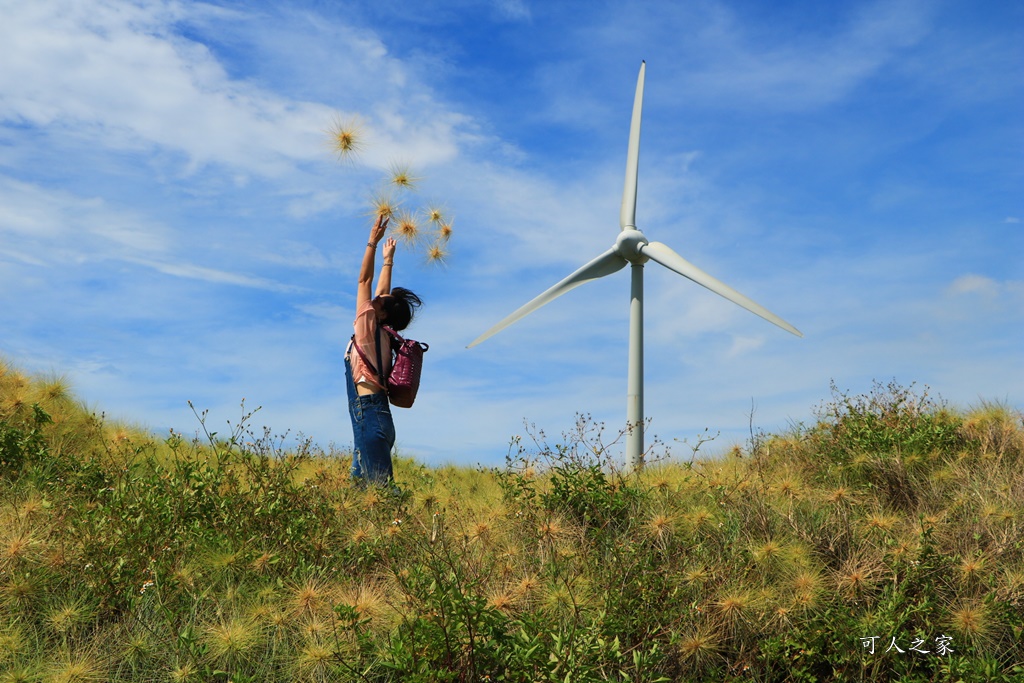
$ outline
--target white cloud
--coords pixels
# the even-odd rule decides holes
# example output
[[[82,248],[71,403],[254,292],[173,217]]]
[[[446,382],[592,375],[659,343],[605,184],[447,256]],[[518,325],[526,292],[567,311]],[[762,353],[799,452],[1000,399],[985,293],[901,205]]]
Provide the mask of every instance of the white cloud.
[[[764,337],[760,336],[751,336],[735,335],[732,341],[732,345],[726,353],[727,357],[732,358],[749,353],[760,348],[764,345],[765,341]]]
[[[137,3],[96,0],[89,2],[18,3],[5,9],[4,23],[0,24],[0,43],[6,46],[0,57],[0,118],[50,129],[51,133],[79,137],[104,148],[144,150],[153,146],[183,154],[189,174],[209,164],[223,164],[278,178],[302,162],[326,158],[325,131],[334,113],[327,104],[285,98],[245,80],[234,79],[204,44],[188,40],[173,30],[189,11],[201,15],[193,18],[210,20],[209,12],[204,7],[151,0]],[[380,167],[400,153],[421,164],[449,160],[456,152],[455,131],[469,122],[464,116],[444,110],[411,91],[401,69],[390,63],[372,70],[378,76],[385,72],[387,104],[380,102],[366,133],[373,146],[363,161]],[[386,52],[377,40],[359,38],[363,61],[383,60]],[[408,116],[421,109],[426,115]]]
[[[531,10],[524,0],[495,0],[495,4],[500,14],[507,19],[516,20],[528,20],[531,16]]]
[[[164,262],[130,257],[125,260],[151,268],[168,275],[218,284],[225,284],[276,291],[295,291],[300,288],[290,285],[286,285],[262,278],[191,264]]]
[[[32,244],[36,260],[66,257],[70,254],[82,255],[91,253],[110,255],[114,253],[157,252],[164,250],[169,244],[168,231],[164,226],[131,210],[110,207],[104,199],[98,197],[84,198],[65,191],[51,189],[5,176],[0,175],[0,232],[12,233],[27,244]]]
[[[957,278],[949,287],[949,292],[954,295],[973,294],[979,294],[991,297],[995,296],[999,293],[1000,287],[996,281],[988,277],[974,274],[969,274]]]
[[[844,29],[833,35],[822,34],[769,44],[757,42],[749,36],[756,33],[731,14],[723,16],[717,30],[704,36],[702,43],[712,57],[710,66],[697,72],[690,81],[690,88],[707,101],[737,100],[754,101],[785,109],[799,109],[832,103],[848,95],[852,89],[877,72],[901,50],[919,42],[929,31],[924,7],[918,2],[878,2],[859,7]]]

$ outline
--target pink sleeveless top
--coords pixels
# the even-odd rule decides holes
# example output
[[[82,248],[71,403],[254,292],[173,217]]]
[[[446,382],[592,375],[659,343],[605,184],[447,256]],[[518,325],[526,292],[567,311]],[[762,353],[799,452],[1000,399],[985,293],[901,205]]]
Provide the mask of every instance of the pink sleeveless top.
[[[374,347],[377,323],[371,300],[357,310],[354,322],[355,343],[359,344],[367,359],[376,367],[377,357]],[[348,355],[352,370],[352,375],[356,384],[367,383],[381,389],[386,389],[380,384],[379,376],[366,366],[356,349],[349,349]],[[389,335],[382,330],[380,336],[381,345],[380,350],[380,357],[384,367],[382,371],[385,376],[389,373],[391,362]]]

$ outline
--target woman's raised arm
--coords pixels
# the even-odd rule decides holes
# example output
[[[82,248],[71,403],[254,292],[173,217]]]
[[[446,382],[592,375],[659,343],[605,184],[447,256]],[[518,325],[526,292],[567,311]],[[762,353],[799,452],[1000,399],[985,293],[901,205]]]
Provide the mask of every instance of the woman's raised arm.
[[[391,287],[396,241],[394,238],[389,238],[384,242],[383,253],[383,262],[381,271],[378,279],[378,283],[375,296],[387,295],[391,293]]]
[[[371,229],[369,238],[364,255],[360,271],[357,289],[357,310],[371,299],[371,287],[374,271],[374,264],[377,245],[385,234],[389,218],[384,216],[378,216],[374,225]]]

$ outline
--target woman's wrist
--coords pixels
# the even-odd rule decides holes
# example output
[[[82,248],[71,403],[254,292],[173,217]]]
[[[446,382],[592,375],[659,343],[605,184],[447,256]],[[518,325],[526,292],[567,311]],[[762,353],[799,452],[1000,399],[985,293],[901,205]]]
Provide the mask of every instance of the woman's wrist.
[[[377,244],[372,242],[370,242],[367,243],[367,247],[372,248],[372,249],[376,250],[377,246]]]

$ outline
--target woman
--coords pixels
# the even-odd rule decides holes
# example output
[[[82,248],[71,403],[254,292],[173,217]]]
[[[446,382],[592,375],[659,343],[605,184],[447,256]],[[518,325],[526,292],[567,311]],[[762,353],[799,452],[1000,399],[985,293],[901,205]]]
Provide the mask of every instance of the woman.
[[[410,323],[415,311],[421,304],[420,298],[407,289],[390,287],[396,243],[392,237],[384,242],[382,266],[374,298],[370,298],[376,250],[387,229],[388,218],[379,216],[371,230],[361,267],[357,289],[357,309],[354,324],[354,336],[345,354],[349,409],[353,427],[354,441],[351,475],[358,485],[369,483],[384,485],[393,479],[391,451],[395,441],[395,430],[386,391],[376,370],[379,362],[383,367],[379,369],[386,378],[390,370],[391,360],[390,334],[378,329],[383,323],[397,331],[405,329]],[[355,348],[357,343],[366,361]],[[379,338],[379,349],[374,348]]]

